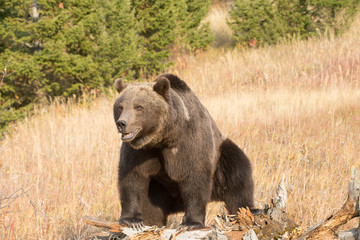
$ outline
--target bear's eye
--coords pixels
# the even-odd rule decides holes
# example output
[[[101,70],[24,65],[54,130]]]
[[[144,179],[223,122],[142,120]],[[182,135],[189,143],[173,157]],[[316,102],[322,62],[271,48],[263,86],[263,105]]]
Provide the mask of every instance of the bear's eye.
[[[142,111],[143,109],[143,107],[139,105],[134,108],[138,111]]]

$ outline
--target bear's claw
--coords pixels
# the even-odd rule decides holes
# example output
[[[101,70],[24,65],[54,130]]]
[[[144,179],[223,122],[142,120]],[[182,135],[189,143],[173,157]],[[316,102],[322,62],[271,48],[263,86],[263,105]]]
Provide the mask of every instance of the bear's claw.
[[[119,222],[120,225],[132,228],[133,230],[142,231],[143,228],[145,227],[143,221],[139,219],[120,219]]]
[[[132,223],[132,224],[131,228],[138,231],[142,231],[143,227],[144,229],[144,224],[142,223]]]

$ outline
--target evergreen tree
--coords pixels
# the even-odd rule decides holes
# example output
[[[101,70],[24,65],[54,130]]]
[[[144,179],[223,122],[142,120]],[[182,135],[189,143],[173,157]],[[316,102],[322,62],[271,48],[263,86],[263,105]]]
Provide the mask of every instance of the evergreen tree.
[[[0,105],[7,110],[11,107],[12,111],[2,111],[0,117],[1,127],[21,116],[24,108],[31,108],[31,104],[43,98],[51,99],[56,96],[71,96],[75,94],[81,94],[85,88],[98,88],[111,86],[114,77],[121,76],[126,76],[130,78],[135,75],[139,68],[139,57],[141,50],[140,44],[135,25],[135,20],[127,0],[67,0],[63,1],[45,0],[37,0],[38,6],[35,6],[32,0],[14,0],[6,2],[2,2],[0,16],[0,66],[4,66],[11,56],[13,60],[0,91]],[[33,9],[37,10],[40,18],[35,18]]]
[[[142,56],[142,65],[146,74],[152,74],[156,72],[162,71],[166,68],[168,64],[166,61],[170,55],[170,49],[179,33],[179,30],[177,25],[178,13],[175,1],[163,0],[131,0],[131,5],[134,11],[135,17],[138,23],[138,27],[140,35],[142,38],[142,43],[145,50]]]
[[[0,7],[0,63],[1,71],[6,65],[11,58],[10,64],[7,69],[7,74],[3,81],[2,86],[0,86],[0,133],[8,123],[23,117],[31,107],[31,103],[37,98],[37,94],[42,84],[41,80],[43,76],[42,70],[35,60],[38,52],[33,50],[39,48],[39,43],[34,41],[33,30],[33,19],[29,11],[32,1],[29,0],[25,1],[18,0],[14,1],[2,1]]]
[[[184,7],[179,10],[184,10],[180,14],[179,18],[182,23],[182,27],[183,31],[182,34],[187,46],[186,46],[189,50],[193,51],[197,49],[204,49],[213,41],[213,37],[210,32],[210,28],[209,23],[202,23],[202,21],[208,13],[210,8],[210,0],[187,0]]]
[[[40,41],[44,43],[44,47],[38,59],[42,62],[43,70],[46,74],[47,83],[46,90],[52,92],[51,96],[75,94],[79,91],[86,85],[92,88],[97,88],[105,86],[110,86],[114,77],[122,75],[133,75],[132,70],[136,68],[137,64],[138,39],[134,25],[134,20],[127,1],[123,0],[114,1],[108,0],[81,0],[76,1],[70,1],[62,3],[59,14],[54,17],[50,14],[40,18],[37,24],[39,26],[37,35],[41,36]],[[44,5],[46,12],[55,12],[53,3],[49,9]],[[56,4],[55,8],[59,8]],[[57,25],[57,29],[53,28]]]
[[[260,44],[275,44],[284,39],[296,37],[301,39],[316,35],[323,33],[328,29],[332,30],[337,34],[347,27],[359,7],[360,0],[235,0],[230,12],[230,19],[229,25],[233,31],[233,37],[239,44],[246,45],[254,39]]]
[[[167,61],[171,53],[171,49],[175,44],[179,44],[186,49],[193,51],[197,49],[204,49],[214,40],[210,34],[209,24],[202,24],[202,20],[209,11],[210,4],[210,0],[201,0],[197,1],[191,0],[131,0],[131,5],[135,13],[139,28],[145,50],[142,59],[142,63],[146,72],[145,75],[150,74],[164,70],[170,63]]]
[[[234,2],[234,4],[230,12],[231,19],[234,20],[229,24],[233,31],[233,37],[235,40],[237,42],[245,45],[254,39],[261,43],[264,42],[273,43],[277,42],[282,30],[276,15],[275,8],[271,2],[267,0],[239,0]]]
[[[352,20],[355,15],[359,10],[360,0],[307,0],[310,7],[310,14],[314,22],[314,27],[318,29],[321,33],[329,30],[333,31],[336,35],[341,33],[348,28]]]

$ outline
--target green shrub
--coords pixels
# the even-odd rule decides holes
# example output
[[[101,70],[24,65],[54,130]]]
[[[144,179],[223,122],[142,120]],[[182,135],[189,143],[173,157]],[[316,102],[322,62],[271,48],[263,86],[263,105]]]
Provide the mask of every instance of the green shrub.
[[[233,31],[233,37],[236,42],[241,45],[250,45],[256,38],[258,45],[269,44],[275,44],[282,40],[295,38],[302,39],[310,37],[308,36],[321,35],[326,31],[330,30],[337,34],[347,27],[359,7],[360,0],[266,0],[235,0],[230,12],[230,20],[228,23]]]
[[[186,44],[186,48],[191,51],[194,51],[198,49],[204,49],[213,42],[214,38],[210,32],[210,27],[209,23],[202,23],[202,21],[208,13],[210,9],[210,0],[187,0],[185,7],[179,9],[184,11],[180,13],[180,20],[182,23],[182,29],[181,34],[183,37]]]
[[[313,26],[321,32],[325,32],[329,30],[333,31],[336,35],[341,33],[348,28],[353,19],[355,15],[359,10],[360,0],[308,0],[309,13],[313,20]]]
[[[210,34],[210,29],[208,24],[202,24],[201,22],[208,12],[210,4],[210,0],[201,0],[197,1],[193,0],[131,0],[131,5],[134,11],[135,17],[137,21],[140,35],[142,39],[142,44],[144,47],[144,52],[142,56],[142,66],[145,75],[150,75],[160,71],[164,71],[171,63],[166,60],[171,54],[171,50],[175,44],[182,45],[183,48],[193,51],[200,49],[205,49],[211,42],[213,38]]]
[[[152,74],[163,70],[168,66],[166,61],[170,55],[170,48],[178,35],[179,29],[177,25],[178,13],[176,6],[175,1],[161,0],[132,0],[131,5],[134,11],[143,45],[145,50],[141,57],[143,67],[146,74]]]

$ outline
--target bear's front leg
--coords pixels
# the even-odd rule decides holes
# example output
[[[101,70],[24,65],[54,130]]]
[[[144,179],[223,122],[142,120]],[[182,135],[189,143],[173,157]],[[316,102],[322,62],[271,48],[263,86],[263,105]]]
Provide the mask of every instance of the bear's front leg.
[[[183,220],[180,226],[181,229],[190,230],[196,229],[200,229],[204,227],[206,208],[206,206],[209,201],[211,194],[211,179],[208,174],[200,173],[192,176],[183,181],[180,185],[180,189],[183,201],[184,201],[185,213]]]
[[[161,167],[157,157],[157,151],[134,150],[128,143],[123,143],[121,148],[120,163],[119,161],[118,183],[120,196],[121,210],[120,224],[132,227],[140,226],[144,223],[146,224],[153,223],[144,217],[145,211],[148,211],[149,202],[149,198],[148,194],[149,190],[150,176],[156,174]]]
[[[135,228],[140,228],[143,226],[143,222],[142,207],[143,203],[146,199],[146,195],[148,191],[149,180],[143,177],[139,176],[134,172],[131,172],[124,177],[119,179],[119,185],[121,205],[121,216],[119,222],[122,226],[123,225]]]

